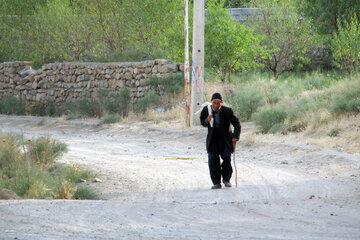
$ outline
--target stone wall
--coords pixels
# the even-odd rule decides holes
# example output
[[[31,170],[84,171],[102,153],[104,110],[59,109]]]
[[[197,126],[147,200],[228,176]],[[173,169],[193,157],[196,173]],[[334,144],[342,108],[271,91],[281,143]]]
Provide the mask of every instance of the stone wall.
[[[159,59],[140,62],[118,63],[75,63],[77,62],[45,64],[40,70],[33,70],[31,67],[31,62],[8,62],[0,63],[0,97],[6,94],[10,94],[19,98],[26,99],[27,103],[31,105],[37,102],[45,103],[51,101],[59,104],[67,101],[71,101],[81,97],[88,91],[95,98],[99,89],[106,89],[116,91],[125,86],[131,88],[131,97],[133,103],[144,95],[149,89],[147,82],[150,76],[154,75],[158,77],[163,77],[169,74],[183,72],[183,65],[179,63],[173,63],[168,60]]]

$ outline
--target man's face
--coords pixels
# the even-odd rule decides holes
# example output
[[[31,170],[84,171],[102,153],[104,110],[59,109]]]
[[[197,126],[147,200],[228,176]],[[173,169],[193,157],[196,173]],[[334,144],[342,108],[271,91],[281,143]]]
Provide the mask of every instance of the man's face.
[[[214,111],[218,111],[221,105],[222,105],[222,101],[219,99],[213,99],[212,102],[212,107]]]

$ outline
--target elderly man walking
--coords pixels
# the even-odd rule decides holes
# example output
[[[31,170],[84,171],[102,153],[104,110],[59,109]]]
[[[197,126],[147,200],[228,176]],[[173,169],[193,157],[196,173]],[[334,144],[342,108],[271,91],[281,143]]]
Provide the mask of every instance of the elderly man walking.
[[[234,146],[239,139],[241,130],[241,126],[237,117],[233,114],[233,110],[229,107],[224,106],[223,103],[222,96],[218,93],[213,93],[211,100],[211,106],[206,106],[201,110],[200,121],[203,126],[208,128],[208,132],[206,140],[206,147],[208,154],[208,162],[211,179],[213,183],[212,189],[221,189],[221,177],[225,187],[231,187],[230,180],[233,172],[231,164],[231,155],[234,151]],[[234,128],[234,132],[230,132],[230,124],[232,124]],[[222,163],[220,163],[220,157],[221,155]]]

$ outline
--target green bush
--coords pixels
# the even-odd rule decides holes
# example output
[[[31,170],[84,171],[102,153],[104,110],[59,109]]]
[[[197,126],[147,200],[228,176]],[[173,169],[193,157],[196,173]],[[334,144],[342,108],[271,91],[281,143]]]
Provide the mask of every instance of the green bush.
[[[100,117],[101,115],[101,111],[100,104],[96,99],[92,98],[88,92],[86,92],[84,96],[72,102],[68,102],[66,105],[67,110],[67,114],[73,117]]]
[[[0,131],[0,169],[8,166],[14,161],[15,161],[20,158],[21,151],[20,150],[20,145],[21,147],[20,141],[18,136],[14,135],[6,134],[2,134]]]
[[[128,115],[130,102],[130,89],[127,87],[122,87],[119,92],[115,93],[105,89],[102,89],[98,91],[99,101],[101,105],[102,109],[102,112],[105,113],[115,114],[117,113],[124,117]]]
[[[48,171],[42,170],[41,166],[34,164],[29,168],[25,165],[15,164],[11,166],[13,172],[15,173],[6,184],[6,188],[13,190],[17,194],[25,198],[39,198],[41,199],[52,196],[56,187],[56,179],[53,178]]]
[[[87,61],[94,62],[136,62],[144,60],[143,57],[143,52],[137,49],[133,48],[125,49],[119,49],[112,50],[110,54],[106,55],[104,54],[100,56],[94,57],[88,57]]]
[[[148,92],[145,96],[139,99],[138,100],[134,106],[134,112],[139,113],[145,114],[148,109],[155,106],[160,103],[160,96],[158,95],[154,92]]]
[[[184,87],[184,75],[182,74],[171,74],[163,78],[160,78],[155,76],[151,76],[149,80],[149,84],[156,93],[161,96],[166,95],[168,95],[173,96],[178,94],[183,91]]]
[[[83,200],[88,199],[86,200],[98,199],[99,197],[98,195],[93,189],[86,186],[79,186],[73,195],[73,198],[76,199]]]
[[[336,128],[334,128],[330,130],[327,134],[327,135],[331,137],[335,137],[339,134],[339,130]]]
[[[265,106],[253,115],[253,119],[255,123],[263,133],[268,133],[271,128],[276,124],[280,124],[283,123],[287,116],[287,114],[285,110],[284,111],[282,107],[276,106]]]
[[[13,115],[25,115],[25,107],[26,103],[24,99],[20,98],[19,99],[14,96],[10,95],[6,95],[0,98],[0,113],[4,114]]]
[[[283,130],[284,132],[286,126],[285,125],[280,123],[278,123],[274,124],[269,130],[268,133],[274,134],[279,132],[283,133]]]
[[[281,95],[280,86],[274,82],[271,82],[263,85],[262,91],[264,96],[264,101],[268,104],[274,105],[274,104],[278,103],[282,96]]]
[[[64,166],[59,164],[55,164],[48,170],[51,172],[56,174],[57,173],[64,176],[64,178],[68,180],[72,183],[78,183],[80,179],[86,180],[90,180],[96,178],[96,174],[91,171],[92,170],[84,169],[77,165]]]
[[[331,83],[330,80],[330,78],[326,77],[327,76],[323,74],[318,72],[316,72],[309,75],[308,74],[305,78],[304,83],[305,89],[309,90],[314,89],[323,89],[329,87]]]
[[[311,108],[312,110],[313,104],[313,103],[312,99],[308,96],[302,96],[302,97],[295,99],[293,103],[291,104],[290,105],[287,111],[288,117],[290,121],[295,121],[304,117],[306,112],[309,112]]]
[[[47,101],[46,103],[38,102],[32,107],[31,112],[32,115],[41,116],[59,116],[61,115],[61,111],[56,105],[53,101]]]
[[[66,144],[49,138],[47,137],[39,137],[41,138],[29,139],[26,144],[28,151],[31,156],[31,159],[37,164],[47,167],[53,164],[58,157],[62,156],[62,154],[68,151],[67,146]]]
[[[66,150],[66,144],[48,138],[42,137],[24,141],[22,136],[0,133],[0,191],[4,188],[12,190],[20,196],[24,198],[44,198],[48,197],[61,198],[71,198],[71,191],[80,178],[87,180],[96,177],[90,170],[84,170],[77,166],[65,166],[55,163],[56,158],[61,156]]]
[[[44,104],[40,102],[36,102],[32,107],[31,112],[32,115],[39,116],[46,116],[46,109],[45,104]]]
[[[121,120],[121,116],[118,114],[106,114],[103,119],[103,123],[107,124],[111,123],[115,123],[120,121]]]
[[[245,121],[251,119],[252,114],[256,112],[258,108],[264,104],[263,101],[263,96],[259,90],[254,88],[249,87],[245,89],[243,89],[234,94],[229,96],[228,99],[233,108],[235,114],[240,120]]]
[[[353,112],[357,113],[360,112],[360,81],[359,81],[348,85],[348,86],[339,91],[337,91],[334,95],[330,106],[330,110],[332,113],[339,114],[346,112]]]

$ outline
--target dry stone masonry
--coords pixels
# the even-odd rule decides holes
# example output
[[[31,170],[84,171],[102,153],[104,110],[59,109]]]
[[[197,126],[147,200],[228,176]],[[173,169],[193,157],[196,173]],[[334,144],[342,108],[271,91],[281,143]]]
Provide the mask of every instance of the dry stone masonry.
[[[67,101],[71,101],[84,96],[86,92],[90,93],[92,97],[96,97],[99,89],[104,89],[116,91],[127,85],[131,90],[131,97],[133,103],[144,95],[149,89],[147,82],[150,76],[164,77],[173,73],[179,73],[183,71],[183,65],[179,63],[173,63],[168,60],[159,59],[140,62],[114,63],[87,63],[73,62],[45,64],[40,70],[33,70],[31,67],[31,62],[8,62],[0,63],[0,97],[9,94],[26,100],[29,105],[39,102],[45,103],[51,101],[59,104]]]

